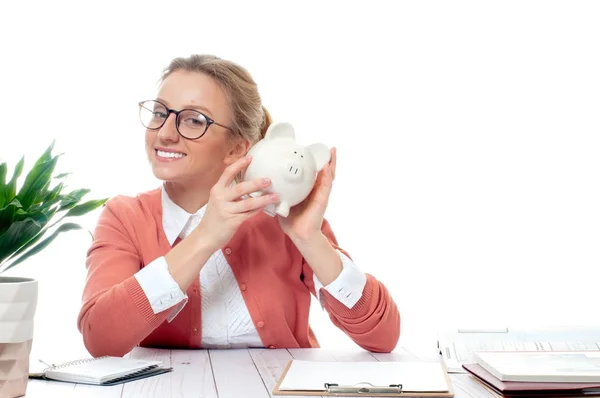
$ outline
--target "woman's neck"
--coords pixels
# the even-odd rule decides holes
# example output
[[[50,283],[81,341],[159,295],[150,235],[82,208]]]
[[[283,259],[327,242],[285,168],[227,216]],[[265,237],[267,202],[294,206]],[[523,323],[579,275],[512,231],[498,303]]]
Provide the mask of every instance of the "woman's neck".
[[[191,214],[196,212],[208,202],[210,191],[210,187],[204,187],[200,185],[193,186],[191,185],[172,182],[165,182],[164,187],[170,199],[176,204],[187,212]]]

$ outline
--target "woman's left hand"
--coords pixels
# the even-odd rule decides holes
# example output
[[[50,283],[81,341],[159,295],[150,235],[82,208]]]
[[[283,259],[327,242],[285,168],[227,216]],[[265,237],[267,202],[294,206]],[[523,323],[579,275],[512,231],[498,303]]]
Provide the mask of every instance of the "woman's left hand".
[[[321,228],[327,206],[332,188],[332,184],[335,177],[336,161],[336,149],[332,147],[330,160],[318,174],[313,189],[307,198],[299,204],[290,208],[289,215],[286,217],[277,216],[281,227],[284,233],[288,235],[293,241],[303,242],[307,242],[321,234]]]

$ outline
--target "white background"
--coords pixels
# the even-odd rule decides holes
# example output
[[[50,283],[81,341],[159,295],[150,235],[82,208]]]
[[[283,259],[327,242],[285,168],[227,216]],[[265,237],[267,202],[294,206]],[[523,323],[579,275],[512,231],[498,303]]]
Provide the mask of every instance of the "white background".
[[[402,319],[401,346],[419,342],[435,345],[435,331],[452,326],[479,325],[523,326],[600,324],[597,293],[600,253],[600,118],[600,3],[592,1],[517,1],[493,2],[469,1],[355,2],[176,2],[3,2],[0,17],[0,110],[0,157],[13,165],[24,154],[28,167],[55,138],[57,153],[64,152],[58,170],[75,172],[69,179],[70,188],[92,188],[91,198],[137,193],[158,186],[145,159],[142,126],[138,123],[137,101],[153,97],[160,73],[173,57],[207,52],[239,62],[253,74],[265,103],[275,119],[294,123],[300,143],[319,141],[338,148],[338,171],[327,215],[339,240],[362,269],[383,281],[400,308]],[[82,346],[76,322],[85,275],[85,252],[90,243],[89,235],[81,231],[64,234],[54,245],[10,274],[36,277],[41,282],[34,347],[48,355]],[[323,347],[350,347],[354,344],[336,329],[315,304],[310,321]],[[99,211],[79,221],[92,230]]]

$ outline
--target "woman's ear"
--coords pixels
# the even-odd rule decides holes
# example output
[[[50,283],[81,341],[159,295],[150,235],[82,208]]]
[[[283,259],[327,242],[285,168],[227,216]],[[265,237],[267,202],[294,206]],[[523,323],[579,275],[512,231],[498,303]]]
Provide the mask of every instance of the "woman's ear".
[[[233,163],[239,159],[246,155],[250,147],[250,142],[242,139],[237,139],[239,140],[232,141],[230,149],[225,158],[225,163],[227,166]]]

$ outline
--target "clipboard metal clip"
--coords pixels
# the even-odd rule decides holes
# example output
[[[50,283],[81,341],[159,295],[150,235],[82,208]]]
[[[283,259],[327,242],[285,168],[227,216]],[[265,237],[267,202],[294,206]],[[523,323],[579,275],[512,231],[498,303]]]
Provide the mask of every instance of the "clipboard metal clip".
[[[327,393],[348,393],[365,394],[369,393],[386,394],[397,394],[402,393],[402,384],[392,384],[388,386],[375,386],[367,382],[362,383],[358,383],[354,385],[343,386],[333,383],[325,383],[325,389]]]

